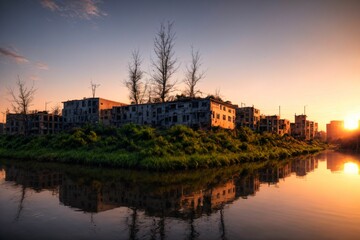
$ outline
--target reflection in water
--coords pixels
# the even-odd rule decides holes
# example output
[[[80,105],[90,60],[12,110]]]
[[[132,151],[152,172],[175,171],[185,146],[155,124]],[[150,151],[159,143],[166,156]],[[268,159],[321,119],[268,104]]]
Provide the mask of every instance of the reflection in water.
[[[349,174],[357,174],[359,173],[359,169],[358,164],[357,164],[353,162],[348,162],[344,164],[344,173]]]
[[[0,180],[1,180],[5,179],[6,175],[6,174],[5,170],[0,168]]]
[[[55,165],[39,165],[33,166],[29,163],[15,163],[7,162],[1,167],[0,176],[8,182],[13,182],[20,187],[15,221],[21,220],[24,206],[27,200],[28,190],[32,189],[35,193],[49,191],[58,198],[62,205],[91,213],[91,222],[95,226],[94,215],[116,208],[125,207],[130,211],[126,219],[127,239],[138,239],[144,231],[144,216],[152,218],[151,224],[147,225],[147,235],[154,239],[158,238],[163,239],[167,238],[168,219],[177,219],[185,224],[187,229],[186,238],[197,239],[200,235],[197,219],[208,216],[216,216],[218,232],[218,237],[222,239],[229,239],[227,235],[233,231],[226,222],[228,214],[225,207],[239,199],[246,199],[257,194],[262,186],[277,186],[280,180],[293,176],[301,178],[318,168],[318,159],[327,159],[326,167],[332,171],[343,171],[347,173],[359,174],[358,165],[348,158],[335,158],[336,153],[294,159],[276,163],[274,162],[251,164],[223,169],[212,169],[182,173],[154,173],[119,170],[102,170],[83,168],[71,168]]]
[[[124,179],[120,177],[111,180],[98,178],[94,176],[87,178],[65,171],[55,171],[48,169],[43,170],[39,168],[30,170],[14,165],[5,165],[6,181],[12,181],[22,186],[23,190],[21,203],[25,197],[26,188],[30,187],[37,192],[47,189],[59,196],[59,200],[63,205],[89,212],[100,212],[124,206],[133,209],[133,221],[136,222],[136,213],[138,209],[144,210],[147,215],[160,217],[169,216],[185,219],[195,219],[204,214],[210,214],[222,209],[224,205],[232,202],[240,197],[245,199],[249,196],[254,196],[259,189],[262,182],[270,185],[277,184],[279,180],[288,177],[293,172],[298,176],[304,176],[317,167],[317,161],[313,156],[305,159],[297,159],[280,164],[268,164],[264,167],[258,167],[248,172],[241,168],[235,172],[227,173],[218,172],[212,175],[208,175],[205,182],[203,176],[193,177],[198,172],[179,175],[183,178],[194,179],[184,183],[179,178],[179,183],[166,184],[169,174],[157,174],[155,182],[148,182],[148,179],[141,179],[141,172],[137,179]]]

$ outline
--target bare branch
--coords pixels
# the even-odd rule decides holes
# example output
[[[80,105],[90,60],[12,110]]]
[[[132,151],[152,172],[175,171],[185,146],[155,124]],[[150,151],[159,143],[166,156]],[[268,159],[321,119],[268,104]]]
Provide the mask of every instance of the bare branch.
[[[156,60],[152,60],[153,70],[152,77],[154,88],[154,93],[157,98],[161,99],[161,102],[165,102],[176,85],[176,81],[171,81],[171,78],[178,69],[177,60],[174,56],[174,48],[175,34],[173,31],[173,22],[167,22],[167,26],[163,23],[162,23],[158,32],[155,37],[154,42],[154,49]]]
[[[132,102],[136,104],[139,104],[144,102],[144,97],[146,93],[148,86],[148,82],[142,82],[142,80],[144,73],[141,69],[142,60],[138,50],[134,50],[132,53],[132,57],[131,62],[128,63],[128,79],[124,81],[124,85],[129,89],[130,93],[129,92],[129,97]]]
[[[198,90],[196,90],[196,86],[200,80],[202,80],[205,76],[205,72],[201,71],[200,70],[202,64],[201,61],[201,56],[198,50],[195,53],[193,47],[191,53],[192,57],[192,60],[190,66],[188,66],[186,71],[185,78],[183,81],[185,83],[186,87],[185,91],[185,95],[187,95],[191,98],[195,98],[197,94],[202,93]]]
[[[14,112],[16,113],[27,114],[29,110],[29,108],[32,104],[36,90],[34,87],[34,81],[31,87],[26,87],[25,82],[21,80],[19,76],[17,76],[18,79],[16,84],[17,86],[17,93],[13,88],[9,88],[8,90],[11,97],[11,104]]]

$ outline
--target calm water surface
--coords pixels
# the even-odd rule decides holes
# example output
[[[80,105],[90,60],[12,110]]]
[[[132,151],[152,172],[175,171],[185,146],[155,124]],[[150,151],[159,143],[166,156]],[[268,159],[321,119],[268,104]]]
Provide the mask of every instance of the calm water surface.
[[[2,161],[0,168],[0,239],[360,239],[360,156],[330,152],[325,152],[318,155],[289,160],[279,163],[254,164],[221,169],[213,169],[181,173],[154,173],[119,170],[110,170],[26,162]]]

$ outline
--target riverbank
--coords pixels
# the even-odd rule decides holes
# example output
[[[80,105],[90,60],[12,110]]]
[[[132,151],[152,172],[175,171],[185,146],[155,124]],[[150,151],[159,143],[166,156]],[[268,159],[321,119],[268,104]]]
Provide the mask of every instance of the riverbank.
[[[8,136],[4,135],[0,137],[0,157],[7,158],[24,159],[48,162],[56,162],[97,166],[155,170],[179,170],[218,167],[227,166],[239,163],[252,162],[274,159],[279,159],[317,152],[325,149],[325,145],[317,141],[307,142],[299,141],[289,136],[282,137],[272,134],[257,134],[246,128],[242,128],[231,131],[222,129],[202,130],[196,130],[183,126],[178,125],[166,130],[155,129],[147,126],[139,126],[131,124],[119,128],[105,127],[101,126],[95,127],[90,126],[55,135],[37,136]]]

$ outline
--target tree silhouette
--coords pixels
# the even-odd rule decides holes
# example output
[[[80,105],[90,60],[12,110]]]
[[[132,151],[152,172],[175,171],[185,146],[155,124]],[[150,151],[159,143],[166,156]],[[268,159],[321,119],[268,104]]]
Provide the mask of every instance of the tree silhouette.
[[[201,93],[200,91],[195,88],[199,81],[204,78],[205,74],[204,72],[200,71],[200,68],[202,64],[201,61],[201,56],[198,50],[195,53],[193,47],[191,53],[192,58],[190,66],[188,66],[186,71],[185,78],[183,81],[186,85],[185,94],[191,98],[195,98],[197,94]]]
[[[171,92],[175,90],[176,81],[172,81],[171,78],[174,74],[178,68],[177,64],[177,60],[174,56],[174,46],[175,34],[173,31],[173,22],[167,22],[167,24],[162,23],[158,32],[155,37],[154,44],[154,50],[156,58],[155,60],[152,60],[153,69],[152,76],[155,98],[158,98],[161,102],[165,102],[169,96]]]
[[[143,75],[143,71],[141,69],[141,65],[142,61],[138,50],[136,50],[132,52],[132,58],[128,65],[128,79],[124,81],[125,86],[127,87],[130,93],[129,96],[130,100],[135,104],[139,104],[144,102],[144,97],[146,93],[148,84],[142,82]]]

